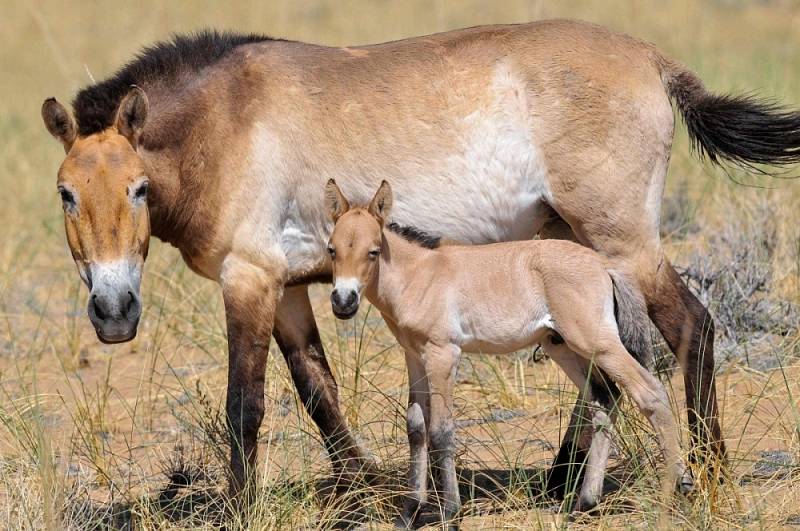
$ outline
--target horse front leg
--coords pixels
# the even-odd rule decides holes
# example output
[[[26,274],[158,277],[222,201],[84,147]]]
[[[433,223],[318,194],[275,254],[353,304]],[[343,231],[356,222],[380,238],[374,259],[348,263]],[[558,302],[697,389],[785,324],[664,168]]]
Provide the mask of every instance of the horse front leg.
[[[326,449],[331,460],[334,474],[349,480],[356,476],[374,472],[375,463],[365,456],[353,437],[338,404],[338,388],[325,355],[309,299],[307,286],[294,286],[286,289],[278,310],[273,334],[283,354],[300,398],[306,410],[319,429]]]
[[[239,495],[245,487],[255,485],[252,480],[257,456],[257,437],[264,413],[264,395],[266,363],[277,305],[283,290],[283,273],[279,266],[273,267],[263,264],[255,264],[250,260],[231,255],[224,260],[221,278],[227,325],[229,354],[228,380],[226,406],[226,419],[231,443],[230,458],[230,489],[232,494]]]

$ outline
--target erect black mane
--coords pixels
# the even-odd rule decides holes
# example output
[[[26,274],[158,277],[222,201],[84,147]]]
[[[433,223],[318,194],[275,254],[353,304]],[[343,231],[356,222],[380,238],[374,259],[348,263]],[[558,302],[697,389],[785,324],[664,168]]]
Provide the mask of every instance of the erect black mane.
[[[391,221],[387,227],[390,231],[395,233],[402,237],[408,241],[429,249],[434,249],[439,247],[441,238],[430,234],[415,227],[411,226],[403,226]]]
[[[170,81],[175,80],[184,72],[196,72],[216,62],[241,45],[276,40],[262,35],[205,30],[191,34],[175,35],[169,40],[160,42],[145,48],[130,62],[108,79],[82,89],[73,100],[73,109],[78,126],[79,134],[84,136],[102,131],[112,125],[120,101],[129,92],[131,85],[140,85],[153,80]]]

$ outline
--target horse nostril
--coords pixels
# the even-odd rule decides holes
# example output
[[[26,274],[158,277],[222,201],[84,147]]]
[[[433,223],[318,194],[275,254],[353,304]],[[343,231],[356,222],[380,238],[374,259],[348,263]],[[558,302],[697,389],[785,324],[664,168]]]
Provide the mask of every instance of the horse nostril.
[[[99,320],[104,321],[106,320],[108,316],[106,312],[103,310],[102,306],[101,301],[96,294],[93,294],[91,298],[92,305],[96,316]]]
[[[127,317],[130,312],[134,309],[136,301],[135,295],[130,290],[127,293],[129,299],[124,306],[123,317]]]

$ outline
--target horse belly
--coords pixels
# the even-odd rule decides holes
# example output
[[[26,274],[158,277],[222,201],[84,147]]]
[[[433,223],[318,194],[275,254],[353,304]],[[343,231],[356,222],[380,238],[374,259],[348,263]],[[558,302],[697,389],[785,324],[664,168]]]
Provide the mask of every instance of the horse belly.
[[[527,95],[525,83],[514,75],[508,66],[501,63],[495,68],[488,97],[477,103],[470,113],[453,121],[450,140],[441,144],[448,146],[435,160],[414,162],[423,171],[395,176],[395,182],[401,183],[402,192],[395,203],[394,217],[402,224],[414,225],[451,239],[468,243],[482,243],[532,238],[539,231],[547,213],[550,196],[545,161],[536,139],[536,125]],[[432,136],[430,142],[438,142]]]

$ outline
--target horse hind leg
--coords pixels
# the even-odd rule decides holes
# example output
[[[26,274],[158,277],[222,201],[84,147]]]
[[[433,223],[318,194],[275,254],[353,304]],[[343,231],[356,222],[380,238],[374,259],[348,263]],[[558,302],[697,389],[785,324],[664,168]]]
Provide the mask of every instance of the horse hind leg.
[[[592,371],[587,385],[591,391],[590,402],[592,409],[590,419],[591,441],[588,452],[585,476],[576,503],[573,508],[573,512],[588,512],[595,508],[602,496],[605,477],[612,444],[613,425],[616,417],[616,408],[620,395],[619,389],[612,381],[603,375],[587,366],[587,372]]]
[[[720,462],[724,460],[726,453],[720,424],[716,394],[714,348],[714,322],[708,311],[691,292],[670,263],[665,258],[660,261],[654,276],[640,279],[647,302],[649,315],[679,361],[684,377],[688,420],[694,445],[692,460],[705,463],[713,480]]]
[[[664,255],[659,236],[659,210],[668,164],[673,122],[672,110],[666,98],[661,103],[653,102],[651,121],[631,123],[630,130],[646,134],[650,141],[637,142],[640,149],[626,149],[632,142],[627,128],[620,127],[615,130],[619,137],[608,141],[618,143],[621,149],[610,151],[613,155],[600,165],[576,151],[573,156],[563,156],[553,160],[549,168],[555,179],[571,182],[569,175],[592,175],[575,182],[576,186],[561,189],[553,193],[552,206],[562,219],[567,221],[578,241],[606,257],[613,268],[632,277],[644,297],[648,314],[682,365],[688,410],[687,414],[694,445],[693,459],[704,462],[713,477],[715,466],[726,454],[720,426],[714,377],[715,372],[713,350],[714,326],[708,311],[691,293]],[[573,153],[560,144],[562,152]],[[601,188],[592,183],[604,183]]]

